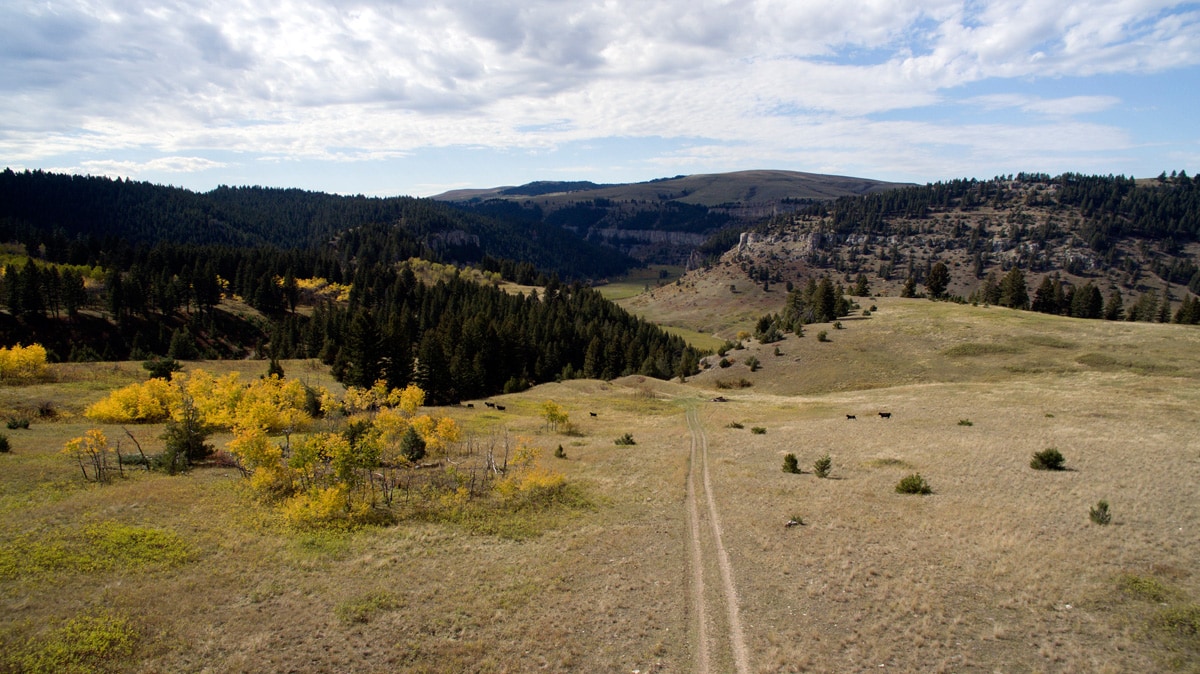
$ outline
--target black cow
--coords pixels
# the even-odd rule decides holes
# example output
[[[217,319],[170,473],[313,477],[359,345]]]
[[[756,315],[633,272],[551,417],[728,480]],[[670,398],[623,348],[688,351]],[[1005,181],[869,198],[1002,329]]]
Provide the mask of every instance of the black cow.
[[[491,402],[484,402],[485,406],[489,408],[493,408],[495,407],[495,403]]]
[[[892,416],[890,412],[879,412],[879,415],[881,418],[888,419]]]
[[[847,414],[846,416],[847,420],[855,420],[856,418],[856,416],[855,415]]]
[[[472,403],[467,403],[466,406],[468,408],[474,408],[474,404]]]
[[[589,415],[592,417],[597,417],[598,415],[597,413],[593,412],[589,412]]]
[[[498,411],[503,411],[506,409],[505,406],[496,404],[498,405],[494,405],[495,409],[500,410]]]

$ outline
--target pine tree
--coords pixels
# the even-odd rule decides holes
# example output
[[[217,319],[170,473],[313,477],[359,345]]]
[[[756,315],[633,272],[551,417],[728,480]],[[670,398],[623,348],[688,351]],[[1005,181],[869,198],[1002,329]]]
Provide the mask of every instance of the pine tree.
[[[1000,285],[1000,295],[999,304],[1003,306],[1020,309],[1024,309],[1028,306],[1029,300],[1024,275],[1020,268],[1014,266],[1006,275]]]
[[[1104,320],[1115,321],[1123,320],[1124,314],[1123,302],[1121,292],[1117,289],[1112,290],[1104,307]]]
[[[945,293],[950,281],[950,276],[948,267],[943,263],[939,261],[931,267],[925,282],[926,289],[932,299],[941,299]]]

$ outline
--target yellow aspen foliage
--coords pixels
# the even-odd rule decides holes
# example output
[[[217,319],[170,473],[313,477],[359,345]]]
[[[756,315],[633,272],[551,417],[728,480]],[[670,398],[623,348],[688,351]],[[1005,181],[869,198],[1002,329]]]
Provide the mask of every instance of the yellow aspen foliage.
[[[425,392],[419,387],[414,384],[409,384],[404,390],[399,392],[398,403],[391,404],[397,404],[402,412],[410,416],[416,413],[417,409],[424,405],[425,397]],[[395,390],[391,393],[395,396]]]
[[[232,428],[236,421],[235,412],[244,392],[244,387],[237,372],[233,372],[218,378],[200,368],[189,373],[176,373],[173,377],[173,381],[177,381],[191,398],[205,424],[221,428]]]
[[[535,448],[523,442],[518,445],[509,464],[509,469],[505,477],[496,484],[496,490],[501,499],[515,505],[545,505],[555,500],[562,491],[566,482],[564,475],[536,463],[540,452]]]
[[[21,382],[44,378],[48,372],[46,349],[39,344],[35,343],[25,347],[18,345],[7,348],[0,348],[0,381],[10,382]]]
[[[112,392],[109,396],[87,407],[84,414],[86,418],[101,423],[157,423],[171,418],[173,411],[181,407],[181,395],[178,387],[162,379],[153,378],[141,383],[130,385]]]
[[[227,444],[227,450],[237,457],[244,469],[252,471],[262,467],[278,467],[282,459],[282,449],[277,445],[271,442],[263,428],[256,427],[234,429],[234,438]]]
[[[542,415],[546,421],[548,427],[552,430],[557,430],[559,426],[564,424],[569,423],[569,416],[565,409],[553,401],[547,399],[541,406]]]
[[[102,430],[98,429],[89,429],[84,436],[71,439],[65,443],[62,452],[77,461],[85,479],[104,483],[111,479],[111,470],[110,461],[116,461],[115,451],[110,448],[108,441]],[[93,473],[88,474],[89,467]]]
[[[290,497],[283,505],[281,514],[286,525],[296,529],[305,529],[325,527],[347,519],[349,501],[347,489],[344,485],[338,484],[327,487],[316,487]]]

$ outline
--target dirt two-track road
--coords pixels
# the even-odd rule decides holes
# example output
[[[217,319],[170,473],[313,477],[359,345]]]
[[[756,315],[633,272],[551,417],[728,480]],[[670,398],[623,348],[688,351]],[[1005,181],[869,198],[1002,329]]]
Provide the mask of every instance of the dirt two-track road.
[[[737,593],[730,561],[722,540],[722,529],[709,475],[707,438],[696,407],[687,410],[687,421],[691,436],[691,453],[687,478],[687,498],[690,535],[691,591],[696,639],[696,673],[705,674],[715,671],[727,671],[727,667],[718,663],[730,657],[738,674],[748,674],[750,670],[749,657],[740,621]],[[716,575],[720,582],[705,582]]]

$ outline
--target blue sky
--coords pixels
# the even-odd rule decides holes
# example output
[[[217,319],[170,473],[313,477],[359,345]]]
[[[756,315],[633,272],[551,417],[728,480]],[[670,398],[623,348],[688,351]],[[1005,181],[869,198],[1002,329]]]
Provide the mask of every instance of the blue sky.
[[[206,191],[222,184],[294,187],[347,194],[426,196],[454,188],[508,185],[543,179],[627,182],[683,174],[774,168],[914,182],[1030,171],[1112,173],[1148,177],[1165,170],[1200,171],[1200,4],[1165,1],[913,0],[598,1],[488,0],[211,0],[207,3],[130,0],[7,0],[0,8],[0,164],[10,167],[127,177]]]

